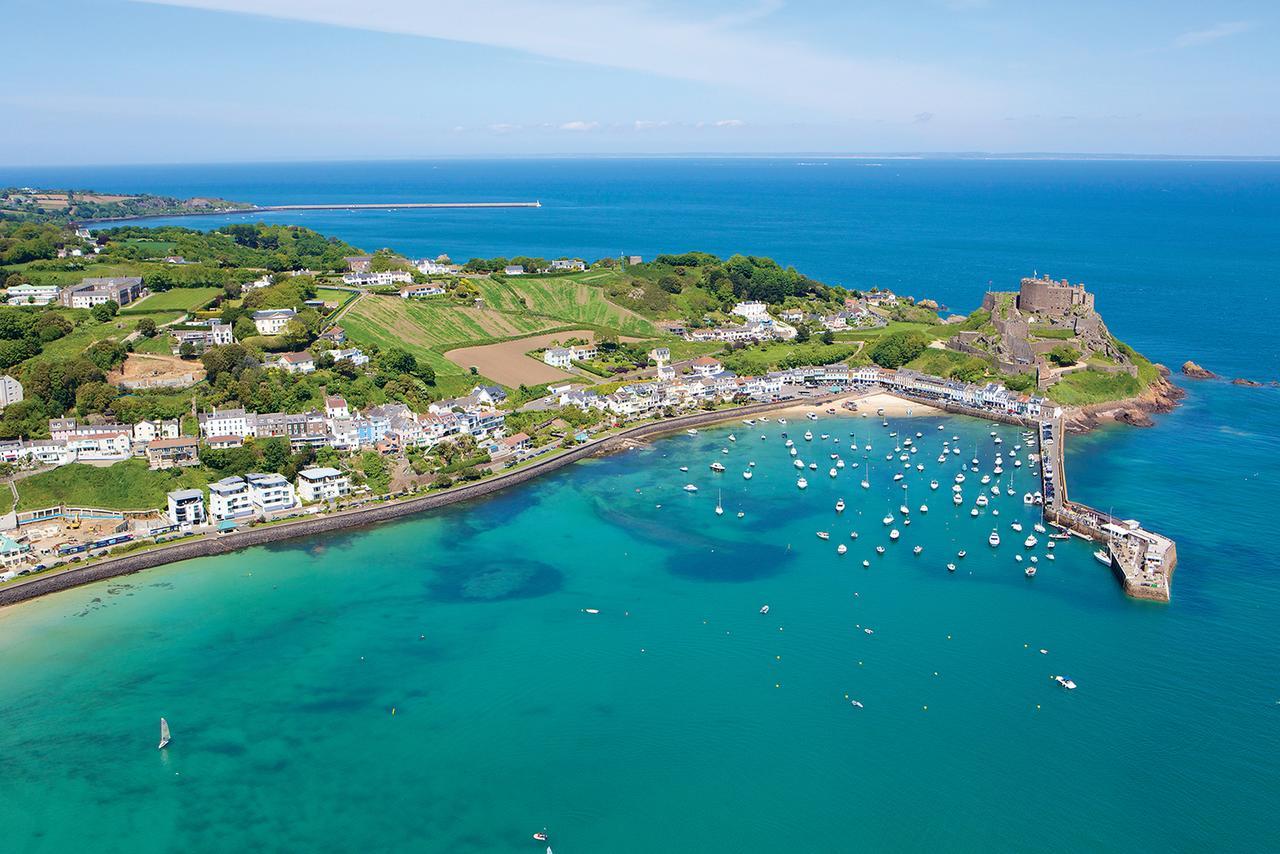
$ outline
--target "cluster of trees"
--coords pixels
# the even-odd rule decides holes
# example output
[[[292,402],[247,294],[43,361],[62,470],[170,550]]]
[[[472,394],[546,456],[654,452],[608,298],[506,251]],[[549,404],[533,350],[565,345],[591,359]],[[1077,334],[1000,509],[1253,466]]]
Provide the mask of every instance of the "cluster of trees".
[[[1048,360],[1061,367],[1069,367],[1075,365],[1078,361],[1081,355],[1080,351],[1071,345],[1064,344],[1055,347],[1046,354]]]
[[[310,229],[295,226],[245,223],[229,225],[207,232],[174,226],[152,228],[128,226],[100,231],[96,236],[106,244],[106,251],[121,257],[158,257],[159,251],[145,244],[128,243],[132,241],[162,242],[173,246],[173,253],[191,261],[202,262],[222,267],[245,267],[264,268],[275,272],[305,268],[332,271],[345,270],[345,257],[361,254],[360,250],[336,238],[325,236]]]
[[[223,477],[257,472],[278,472],[291,481],[296,479],[298,471],[312,466],[319,462],[329,466],[337,461],[336,451],[326,448],[321,450],[321,454],[311,447],[304,447],[293,453],[288,439],[283,437],[272,437],[260,439],[249,439],[239,448],[217,450],[202,446],[200,453],[200,462]],[[322,461],[318,459],[323,453],[327,459]]]
[[[904,330],[887,334],[880,338],[870,349],[868,355],[877,364],[888,369],[896,369],[919,356],[930,343],[930,337],[921,332]]]
[[[31,261],[55,258],[59,249],[68,243],[70,235],[56,225],[15,219],[0,219],[0,265],[19,264]]]
[[[66,313],[17,307],[0,307],[0,370],[7,370],[41,353],[43,345],[61,338],[72,331],[74,325]]]
[[[223,305],[220,320],[231,325],[236,339],[244,341],[259,335],[252,319],[253,313],[260,310],[280,308],[295,308],[298,312],[282,334],[273,339],[260,339],[268,350],[295,350],[304,347],[316,338],[324,319],[316,309],[303,306],[306,301],[316,296],[316,284],[313,277],[304,275],[285,278],[282,282],[265,288],[256,288],[248,292],[239,306]]]

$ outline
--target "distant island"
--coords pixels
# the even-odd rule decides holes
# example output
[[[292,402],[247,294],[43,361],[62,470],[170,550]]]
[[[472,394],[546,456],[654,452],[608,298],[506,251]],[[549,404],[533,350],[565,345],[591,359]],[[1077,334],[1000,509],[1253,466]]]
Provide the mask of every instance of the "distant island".
[[[9,187],[0,189],[0,217],[20,217],[38,222],[77,223],[143,217],[252,210],[255,205],[209,197],[183,199],[153,194],[119,194],[82,190]]]

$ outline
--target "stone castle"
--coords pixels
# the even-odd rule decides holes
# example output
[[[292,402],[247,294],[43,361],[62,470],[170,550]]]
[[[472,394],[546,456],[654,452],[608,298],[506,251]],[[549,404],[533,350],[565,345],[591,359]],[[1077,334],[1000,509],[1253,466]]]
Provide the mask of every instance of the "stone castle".
[[[949,341],[950,348],[974,355],[992,358],[997,368],[1007,373],[1036,372],[1043,388],[1064,371],[1047,363],[1046,354],[1065,343],[1080,352],[1079,366],[1067,370],[1082,369],[1091,356],[1094,368],[1132,373],[1136,370],[1125,353],[1120,350],[1095,309],[1094,295],[1086,290],[1083,284],[1072,284],[1066,279],[1056,281],[1045,275],[1022,278],[1017,292],[988,291],[981,307],[991,315],[989,325],[974,331],[960,332]]]

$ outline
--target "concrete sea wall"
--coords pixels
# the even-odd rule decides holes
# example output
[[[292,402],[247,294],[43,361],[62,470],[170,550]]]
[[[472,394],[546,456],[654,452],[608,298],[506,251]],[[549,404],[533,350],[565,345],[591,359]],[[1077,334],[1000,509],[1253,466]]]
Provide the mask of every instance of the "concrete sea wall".
[[[464,501],[478,499],[554,471],[585,458],[624,448],[628,442],[652,438],[668,433],[738,419],[779,408],[800,405],[822,406],[835,398],[825,397],[748,405],[730,410],[694,413],[630,428],[610,436],[578,446],[561,454],[486,480],[429,495],[375,506],[348,510],[308,519],[246,529],[220,535],[208,534],[183,542],[77,566],[0,587],[0,608],[44,595],[188,559],[220,555],[255,546],[383,522]]]

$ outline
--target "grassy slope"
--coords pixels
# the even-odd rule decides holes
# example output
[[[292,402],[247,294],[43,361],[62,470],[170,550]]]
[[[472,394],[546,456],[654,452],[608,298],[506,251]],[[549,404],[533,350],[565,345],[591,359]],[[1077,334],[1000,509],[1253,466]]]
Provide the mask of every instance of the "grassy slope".
[[[489,307],[499,310],[533,314],[568,322],[580,322],[612,329],[623,335],[650,336],[657,332],[651,321],[638,314],[611,302],[601,288],[592,284],[607,281],[606,277],[616,275],[607,271],[592,271],[585,273],[552,277],[511,277],[500,283],[488,278],[477,283]]]
[[[89,318],[79,321],[71,333],[58,340],[44,344],[42,353],[31,361],[52,358],[66,359],[78,355],[94,342],[111,338],[122,339],[134,330],[141,317],[151,317],[158,324],[175,319],[181,315],[173,312],[167,313],[156,313],[117,317],[105,323],[100,323]]]
[[[145,510],[164,506],[166,492],[177,488],[203,487],[208,483],[209,473],[199,468],[181,469],[177,475],[167,471],[150,471],[143,460],[129,460],[107,467],[98,467],[81,464],[70,464],[31,476],[18,482],[19,509],[32,510],[63,503],[78,506],[92,506],[112,509]]]
[[[1054,399],[1066,405],[1085,405],[1106,402],[1135,396],[1145,388],[1145,384],[1139,379],[1123,373],[1115,374],[1090,369],[1065,375],[1049,389],[1049,395]]]

